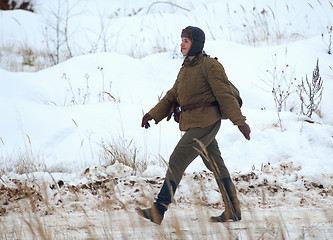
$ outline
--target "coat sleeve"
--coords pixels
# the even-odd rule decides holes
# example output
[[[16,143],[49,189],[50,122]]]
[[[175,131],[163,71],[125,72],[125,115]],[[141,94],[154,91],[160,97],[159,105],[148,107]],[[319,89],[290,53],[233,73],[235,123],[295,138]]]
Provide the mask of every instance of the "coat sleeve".
[[[148,112],[152,117],[155,121],[156,125],[157,124],[163,119],[168,116],[169,110],[173,102],[177,102],[177,95],[178,81],[177,79],[173,86],[159,102]]]
[[[238,103],[232,92],[230,84],[224,69],[222,65],[216,60],[207,61],[206,71],[207,71],[208,82],[217,101],[218,102],[221,114],[232,121],[234,125],[240,126],[245,124],[246,117],[242,115],[242,113]]]

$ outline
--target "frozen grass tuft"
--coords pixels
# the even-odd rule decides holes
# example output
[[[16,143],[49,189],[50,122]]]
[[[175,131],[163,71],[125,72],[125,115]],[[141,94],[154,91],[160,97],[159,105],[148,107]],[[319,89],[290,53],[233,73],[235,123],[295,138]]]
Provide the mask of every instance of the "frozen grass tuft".
[[[104,152],[101,156],[100,162],[106,165],[112,165],[116,163],[120,163],[133,169],[133,174],[142,173],[147,169],[147,162],[142,159],[138,159],[138,147],[134,145],[133,140],[128,140],[124,138],[121,138],[116,141],[108,142],[101,140],[101,146]]]

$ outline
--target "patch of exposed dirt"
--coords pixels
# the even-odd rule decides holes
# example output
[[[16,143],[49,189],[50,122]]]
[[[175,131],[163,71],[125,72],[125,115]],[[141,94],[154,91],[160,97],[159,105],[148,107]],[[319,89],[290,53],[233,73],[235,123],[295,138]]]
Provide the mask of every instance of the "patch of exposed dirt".
[[[139,205],[150,205],[158,193],[164,179],[160,177],[148,178],[136,176],[114,177],[105,173],[101,167],[92,177],[90,169],[85,170],[83,174],[85,181],[75,184],[67,182],[61,179],[48,183],[32,178],[21,180],[9,178],[0,182],[0,217],[16,212],[29,211],[38,212],[42,215],[52,214],[60,210],[67,212],[82,212],[84,208],[92,210],[106,210],[133,209]],[[290,163],[282,165],[278,168],[274,168],[269,164],[263,165],[261,169],[246,173],[234,173],[233,178],[243,207],[254,207],[269,208],[285,206],[294,207],[315,207],[322,208],[333,207],[333,186],[325,187],[323,183],[312,182],[299,175],[300,168]],[[185,174],[175,195],[175,203],[179,205],[189,205],[198,204],[220,209],[223,204],[219,195],[217,185],[212,173],[204,171],[189,174]]]

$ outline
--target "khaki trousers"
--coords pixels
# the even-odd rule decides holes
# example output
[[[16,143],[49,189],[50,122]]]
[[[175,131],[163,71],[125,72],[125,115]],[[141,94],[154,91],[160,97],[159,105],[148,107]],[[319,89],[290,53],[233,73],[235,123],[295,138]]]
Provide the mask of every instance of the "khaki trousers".
[[[218,132],[221,125],[221,119],[215,123],[205,128],[196,128],[190,129],[185,133],[176,146],[171,156],[170,155],[169,166],[166,175],[166,180],[173,181],[176,188],[181,180],[185,170],[188,166],[196,157],[200,155],[205,165],[208,169],[214,173],[216,179],[221,179],[225,178],[230,177],[229,172],[223,160],[215,137]],[[199,140],[203,144],[206,149],[208,154],[208,158],[202,154],[203,149],[200,145],[195,139]],[[202,151],[201,153],[198,151]]]

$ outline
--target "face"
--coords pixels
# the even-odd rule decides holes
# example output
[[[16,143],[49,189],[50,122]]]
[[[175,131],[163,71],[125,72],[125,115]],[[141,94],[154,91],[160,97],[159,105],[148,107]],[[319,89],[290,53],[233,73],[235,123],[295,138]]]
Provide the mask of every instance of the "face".
[[[182,51],[183,56],[186,56],[190,48],[191,48],[192,42],[189,38],[183,37],[182,38],[182,43],[180,44],[181,48],[181,53]]]

